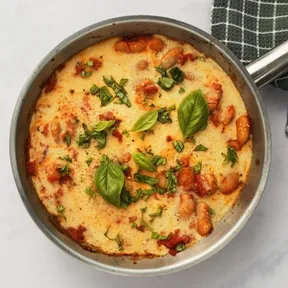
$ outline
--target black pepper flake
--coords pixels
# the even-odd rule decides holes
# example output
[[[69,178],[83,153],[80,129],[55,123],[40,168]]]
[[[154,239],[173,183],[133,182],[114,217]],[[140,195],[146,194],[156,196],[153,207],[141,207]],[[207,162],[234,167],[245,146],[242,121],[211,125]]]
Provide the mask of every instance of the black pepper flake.
[[[69,93],[70,92],[72,95],[75,91],[72,89],[70,89]]]

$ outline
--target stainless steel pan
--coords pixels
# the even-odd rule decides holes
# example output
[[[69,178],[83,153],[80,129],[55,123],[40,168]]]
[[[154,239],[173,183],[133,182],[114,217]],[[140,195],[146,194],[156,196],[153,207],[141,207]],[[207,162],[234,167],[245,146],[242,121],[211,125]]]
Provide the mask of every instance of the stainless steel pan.
[[[187,268],[200,262],[216,253],[235,237],[251,216],[262,195],[269,171],[271,150],[271,140],[270,129],[267,115],[264,105],[257,88],[267,83],[288,68],[287,43],[281,46],[245,68],[230,50],[210,35],[197,28],[185,23],[166,18],[149,16],[130,16],[107,20],[90,26],[72,35],[62,42],[43,59],[30,76],[21,92],[15,108],[11,126],[10,141],[10,149],[11,163],[16,184],[22,199],[28,211],[35,222],[45,235],[61,248],[75,257],[104,271],[126,275],[153,275],[169,273]],[[231,76],[245,103],[252,122],[253,146],[253,159],[251,171],[248,181],[238,203],[226,217],[216,226],[211,235],[192,247],[174,257],[169,256],[162,258],[140,260],[136,266],[130,259],[111,257],[86,251],[58,231],[51,222],[48,214],[41,204],[30,180],[26,175],[25,154],[25,143],[29,127],[30,117],[40,92],[42,85],[56,67],[84,48],[113,36],[122,35],[126,36],[155,33],[164,35],[188,42],[213,59]]]

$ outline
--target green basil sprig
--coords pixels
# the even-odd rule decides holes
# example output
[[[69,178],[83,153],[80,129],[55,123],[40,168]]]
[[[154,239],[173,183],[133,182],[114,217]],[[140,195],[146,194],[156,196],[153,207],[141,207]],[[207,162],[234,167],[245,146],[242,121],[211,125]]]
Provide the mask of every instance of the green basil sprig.
[[[97,170],[95,174],[94,181],[96,188],[99,193],[106,201],[115,206],[119,208],[121,207],[121,195],[124,184],[124,179],[125,179],[123,171],[120,165],[112,162],[108,157],[104,157],[104,159],[101,164]]]
[[[180,127],[182,133],[185,138],[190,137],[201,130],[203,130],[207,127],[209,114],[209,110],[208,105],[202,91],[200,89],[190,93],[190,94],[183,99],[179,106],[178,111],[178,119]]]
[[[227,148],[227,154],[221,153],[223,157],[224,156],[225,157],[224,162],[224,163],[228,163],[231,162],[231,167],[235,167],[233,166],[238,162],[238,158],[237,153],[234,148],[233,148],[229,146]]]
[[[153,127],[157,120],[158,115],[158,111],[157,110],[153,110],[151,111],[146,113],[139,118],[135,123],[131,131],[145,131]]]
[[[138,165],[140,169],[142,169],[150,171],[156,171],[156,167],[155,166],[152,162],[150,158],[149,158],[143,153],[139,152],[135,152],[133,155],[134,162],[135,161]]]
[[[158,184],[159,180],[156,178],[151,177],[146,175],[140,174],[139,172],[134,174],[134,181],[141,183],[145,183],[150,185],[153,186],[157,184]]]

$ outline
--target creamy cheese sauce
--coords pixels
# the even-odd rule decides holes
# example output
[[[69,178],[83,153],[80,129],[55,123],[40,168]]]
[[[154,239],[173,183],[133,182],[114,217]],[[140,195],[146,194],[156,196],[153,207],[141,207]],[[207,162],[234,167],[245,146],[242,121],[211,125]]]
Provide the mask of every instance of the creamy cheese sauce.
[[[167,51],[174,47],[182,46],[185,53],[201,56],[200,52],[187,43],[180,43],[157,34],[165,44],[164,49],[157,53],[148,49],[139,53],[123,53],[114,49],[114,44],[120,38],[113,38],[94,45],[82,51],[66,62],[62,70],[56,72],[57,82],[53,90],[47,94],[43,88],[31,121],[30,128],[31,146],[29,150],[29,161],[35,163],[36,171],[32,177],[36,192],[49,213],[58,217],[59,225],[65,230],[81,226],[85,228],[82,239],[75,239],[94,250],[113,255],[166,255],[170,250],[163,245],[158,245],[156,240],[151,238],[151,233],[147,228],[143,232],[131,227],[129,217],[137,217],[135,224],[139,224],[141,217],[141,208],[148,207],[143,217],[156,232],[166,235],[180,229],[180,235],[189,235],[191,240],[186,247],[193,245],[203,238],[198,233],[196,228],[197,216],[195,212],[187,219],[181,219],[178,212],[179,198],[184,188],[178,186],[174,198],[166,195],[151,196],[146,200],[141,199],[124,209],[117,208],[108,203],[97,193],[93,181],[95,172],[100,164],[101,155],[106,154],[111,160],[118,161],[126,153],[132,154],[138,150],[150,149],[153,153],[167,158],[167,164],[158,167],[158,171],[165,171],[176,164],[176,160],[188,154],[191,167],[202,161],[202,174],[214,173],[218,183],[223,176],[233,171],[240,172],[241,182],[245,183],[249,172],[252,155],[252,142],[250,138],[238,153],[238,163],[233,167],[224,163],[222,153],[227,154],[227,141],[237,138],[235,120],[242,115],[248,115],[241,97],[228,75],[211,59],[207,57],[205,62],[201,57],[194,61],[187,61],[183,66],[176,64],[186,75],[185,80],[168,91],[164,91],[156,83],[161,75],[155,69]],[[172,145],[174,140],[183,140],[177,117],[177,108],[184,97],[194,90],[201,89],[205,95],[211,93],[211,83],[220,83],[223,91],[219,106],[223,112],[231,104],[235,109],[235,115],[231,123],[224,128],[221,124],[216,128],[209,119],[207,128],[194,135],[196,144],[186,141],[184,150],[179,154]],[[142,141],[140,132],[129,132],[129,136],[123,135],[122,142],[108,133],[106,147],[98,151],[96,141],[92,140],[89,148],[85,149],[77,145],[77,140],[83,132],[82,122],[89,128],[99,122],[99,115],[111,111],[120,122],[119,131],[130,130],[138,118],[146,112],[157,108],[176,105],[176,110],[170,112],[172,123],[164,124],[157,123],[153,128],[153,134],[147,134]],[[125,87],[132,107],[111,103],[101,107],[100,98],[88,92],[92,85],[104,86],[103,76],[111,76],[119,83],[121,78],[130,79]],[[194,192],[190,191],[196,202],[205,202],[215,211],[211,216],[213,228],[233,206],[240,194],[243,185],[239,185],[230,195],[224,195],[218,189],[214,194],[201,198]],[[75,74],[76,62],[88,62],[90,58],[97,58],[102,62],[102,66],[92,72],[90,77],[81,77]],[[136,86],[146,79],[151,79],[160,90],[152,97],[147,97],[145,105],[136,90]],[[71,179],[67,182],[51,181],[47,177],[51,168],[69,166]],[[134,196],[138,188],[149,189],[149,185],[139,183],[126,179],[126,187]],[[109,226],[109,237],[114,238],[118,233],[124,250],[119,251],[117,243],[108,239],[104,234]],[[74,131],[71,137],[71,143],[68,148],[63,135],[68,130],[71,123]],[[149,222],[149,214],[156,213],[159,206],[165,206],[161,217],[156,217],[153,222]],[[148,60],[148,69],[140,70],[135,67],[140,60]],[[132,176],[139,168],[132,159],[127,164],[132,168]],[[205,146],[209,149],[204,152],[193,151],[199,143]],[[89,197],[84,190],[90,187],[95,191],[95,197]],[[57,142],[53,134],[53,127],[56,127],[56,135],[60,130],[60,138]],[[72,158],[72,163],[58,158],[66,155]],[[90,167],[86,162],[89,157],[93,158]],[[57,208],[60,204],[64,209],[60,214]],[[179,94],[180,87],[185,88],[185,93]],[[168,135],[172,138],[172,142],[165,141]],[[149,172],[154,178],[158,173]],[[149,107],[152,102],[156,108]],[[111,94],[115,95],[110,87]]]

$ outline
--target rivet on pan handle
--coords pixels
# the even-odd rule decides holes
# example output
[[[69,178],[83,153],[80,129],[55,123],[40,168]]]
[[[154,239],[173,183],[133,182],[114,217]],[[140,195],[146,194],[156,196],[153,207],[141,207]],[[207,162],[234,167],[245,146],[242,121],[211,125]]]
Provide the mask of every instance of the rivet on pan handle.
[[[258,87],[261,87],[270,82],[277,77],[284,73],[288,71],[288,40],[282,44],[261,57],[248,65],[246,67],[249,73]]]

